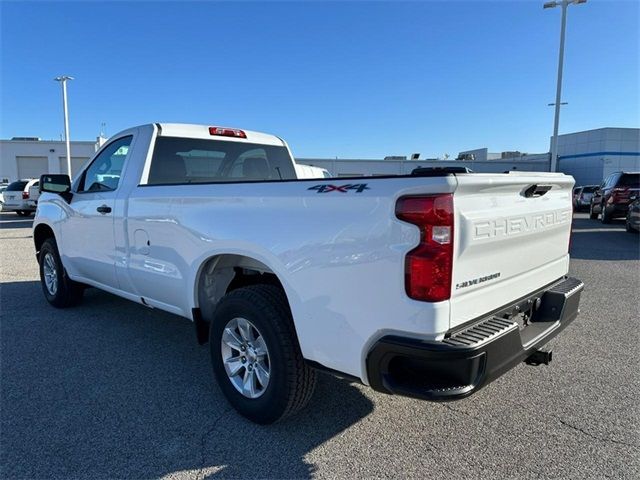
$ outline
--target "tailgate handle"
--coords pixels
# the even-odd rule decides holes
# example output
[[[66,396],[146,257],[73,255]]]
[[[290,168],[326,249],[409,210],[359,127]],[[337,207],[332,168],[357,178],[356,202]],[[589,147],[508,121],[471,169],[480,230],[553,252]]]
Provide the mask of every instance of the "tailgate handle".
[[[550,185],[541,185],[533,184],[526,188],[522,193],[526,198],[537,197],[542,196],[548,192],[553,187]]]

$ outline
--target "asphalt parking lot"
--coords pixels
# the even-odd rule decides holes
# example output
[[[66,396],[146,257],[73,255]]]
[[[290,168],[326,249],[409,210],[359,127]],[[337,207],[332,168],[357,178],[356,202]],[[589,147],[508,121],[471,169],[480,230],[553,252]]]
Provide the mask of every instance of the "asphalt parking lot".
[[[521,365],[472,397],[455,403],[437,404],[379,394],[361,385],[322,374],[312,404],[298,416],[268,428],[251,424],[231,411],[212,379],[207,347],[198,347],[190,321],[146,308],[90,288],[81,307],[58,311],[47,304],[40,289],[31,236],[31,220],[0,212],[1,414],[1,478],[10,478],[274,478],[360,478],[381,477],[462,478],[640,478],[640,328],[640,236],[626,233],[622,221],[605,226],[579,213],[574,220],[571,273],[585,282],[580,318],[554,341],[554,362],[549,366],[533,367]]]

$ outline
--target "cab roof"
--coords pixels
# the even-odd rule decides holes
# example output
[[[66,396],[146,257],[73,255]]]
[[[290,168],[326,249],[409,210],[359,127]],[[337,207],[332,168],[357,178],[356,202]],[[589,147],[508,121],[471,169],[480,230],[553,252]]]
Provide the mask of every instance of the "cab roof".
[[[253,143],[280,146],[286,146],[285,142],[277,136],[265,133],[223,126],[216,124],[207,124],[161,123],[156,123],[159,136],[225,140],[248,143]]]

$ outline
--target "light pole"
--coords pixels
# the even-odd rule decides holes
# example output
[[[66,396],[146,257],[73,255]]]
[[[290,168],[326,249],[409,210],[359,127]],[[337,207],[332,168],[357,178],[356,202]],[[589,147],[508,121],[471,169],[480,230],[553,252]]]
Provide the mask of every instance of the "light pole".
[[[557,0],[544,3],[543,7],[544,9],[562,6],[560,41],[557,84],[555,106],[554,129],[552,141],[551,158],[551,162],[550,171],[555,172],[557,168],[557,161],[559,118],[560,114],[561,100],[562,76],[563,72],[564,48],[566,24],[566,17],[567,9],[570,4],[577,4],[586,3],[587,0]]]
[[[62,87],[63,106],[64,116],[65,139],[66,145],[66,159],[67,171],[70,178],[72,177],[71,163],[70,144],[69,129],[68,114],[67,97],[67,93],[66,84],[67,80],[74,80],[74,78],[67,75],[59,76],[53,80],[60,82]]]

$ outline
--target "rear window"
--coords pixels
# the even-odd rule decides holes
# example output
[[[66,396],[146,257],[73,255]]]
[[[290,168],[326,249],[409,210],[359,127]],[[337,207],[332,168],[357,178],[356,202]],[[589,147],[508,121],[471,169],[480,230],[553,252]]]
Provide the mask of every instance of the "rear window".
[[[583,193],[592,193],[598,188],[595,186],[588,186],[583,188]]]
[[[627,187],[640,188],[640,174],[623,174],[617,184],[617,186],[622,187]]]
[[[294,168],[288,150],[284,147],[239,142],[171,137],[157,137],[147,183],[148,185],[226,182],[245,182],[271,180],[287,180],[296,178]]]
[[[6,190],[9,191],[23,191],[28,182],[24,181],[17,181],[10,184],[9,185]]]

